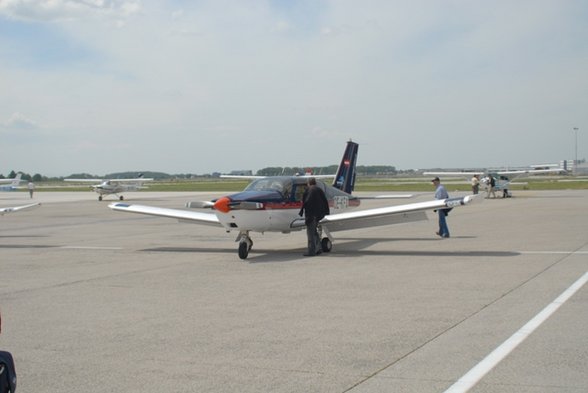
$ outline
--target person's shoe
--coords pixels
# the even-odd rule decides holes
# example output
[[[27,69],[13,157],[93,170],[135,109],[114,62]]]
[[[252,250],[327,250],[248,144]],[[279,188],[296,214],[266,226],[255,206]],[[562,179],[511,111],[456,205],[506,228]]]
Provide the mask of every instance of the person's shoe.
[[[451,236],[447,234],[445,234],[440,236],[443,238],[448,238]]]
[[[322,250],[318,250],[316,253],[316,255],[318,255],[322,254]]]
[[[441,232],[434,232],[437,234],[435,235],[442,236],[440,233]]]

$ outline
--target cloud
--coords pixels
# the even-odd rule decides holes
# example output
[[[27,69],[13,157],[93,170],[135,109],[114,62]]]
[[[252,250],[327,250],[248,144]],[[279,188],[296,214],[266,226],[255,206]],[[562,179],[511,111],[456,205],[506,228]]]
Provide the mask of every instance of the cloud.
[[[0,4],[0,15],[4,15],[10,18],[19,20],[43,22],[50,22],[79,19],[94,16],[103,16],[123,19],[137,13],[141,10],[140,0],[3,0]]]
[[[20,113],[17,112],[12,114],[8,120],[2,123],[2,127],[13,130],[29,130],[38,129],[39,127],[36,121],[33,120]]]
[[[396,1],[303,0],[292,2],[277,0],[122,1],[106,0],[0,0],[0,131],[35,131],[51,149],[38,149],[42,168],[54,161],[40,158],[49,152],[71,158],[62,162],[77,168],[55,168],[53,172],[83,171],[102,173],[141,167],[172,172],[202,172],[285,164],[310,165],[337,161],[340,147],[350,137],[362,144],[361,163],[389,164],[398,167],[481,166],[503,160],[495,149],[483,149],[490,138],[504,153],[521,163],[565,158],[571,143],[557,133],[570,122],[584,130],[588,80],[584,77],[588,64],[586,12],[577,2],[529,1],[464,2],[459,0],[402,2]],[[104,151],[116,152],[106,161]]]

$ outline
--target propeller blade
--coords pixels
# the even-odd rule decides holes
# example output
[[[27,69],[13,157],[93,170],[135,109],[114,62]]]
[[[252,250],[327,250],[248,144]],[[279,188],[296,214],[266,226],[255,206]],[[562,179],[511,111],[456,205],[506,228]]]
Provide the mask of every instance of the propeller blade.
[[[203,208],[212,208],[214,207],[214,203],[209,201],[190,201],[192,202],[187,202],[186,205],[187,208],[196,208],[194,209]]]

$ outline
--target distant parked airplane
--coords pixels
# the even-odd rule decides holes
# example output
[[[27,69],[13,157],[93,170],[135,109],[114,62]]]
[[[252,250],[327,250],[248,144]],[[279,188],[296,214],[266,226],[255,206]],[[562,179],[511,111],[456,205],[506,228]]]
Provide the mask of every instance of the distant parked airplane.
[[[489,188],[490,176],[494,177],[495,183],[494,191],[502,192],[504,197],[508,197],[512,196],[509,190],[511,184],[514,179],[526,175],[551,174],[565,173],[567,170],[560,168],[551,168],[549,169],[530,169],[508,170],[490,170],[485,172],[481,171],[461,171],[453,172],[449,171],[445,172],[441,171],[435,172],[423,172],[424,175],[442,176],[449,177],[462,177],[469,181],[474,175],[480,176],[481,187]]]
[[[116,179],[65,179],[65,181],[72,182],[90,182],[94,183],[99,182],[99,184],[95,184],[90,187],[99,194],[98,200],[102,201],[104,195],[115,194],[121,201],[124,199],[122,195],[117,195],[123,192],[134,191],[144,188],[142,183],[154,180],[151,178],[144,178],[141,173],[138,178]]]
[[[17,189],[21,181],[22,173],[18,173],[15,178],[11,179],[0,179],[0,191],[13,191]]]

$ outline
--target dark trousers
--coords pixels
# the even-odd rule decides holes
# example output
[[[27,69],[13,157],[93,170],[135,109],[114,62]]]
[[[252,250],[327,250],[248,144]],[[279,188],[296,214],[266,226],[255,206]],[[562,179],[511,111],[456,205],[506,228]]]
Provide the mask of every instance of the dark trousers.
[[[315,255],[320,249],[320,239],[318,233],[318,219],[315,217],[307,217],[305,221],[306,225],[307,240],[308,254]]]

